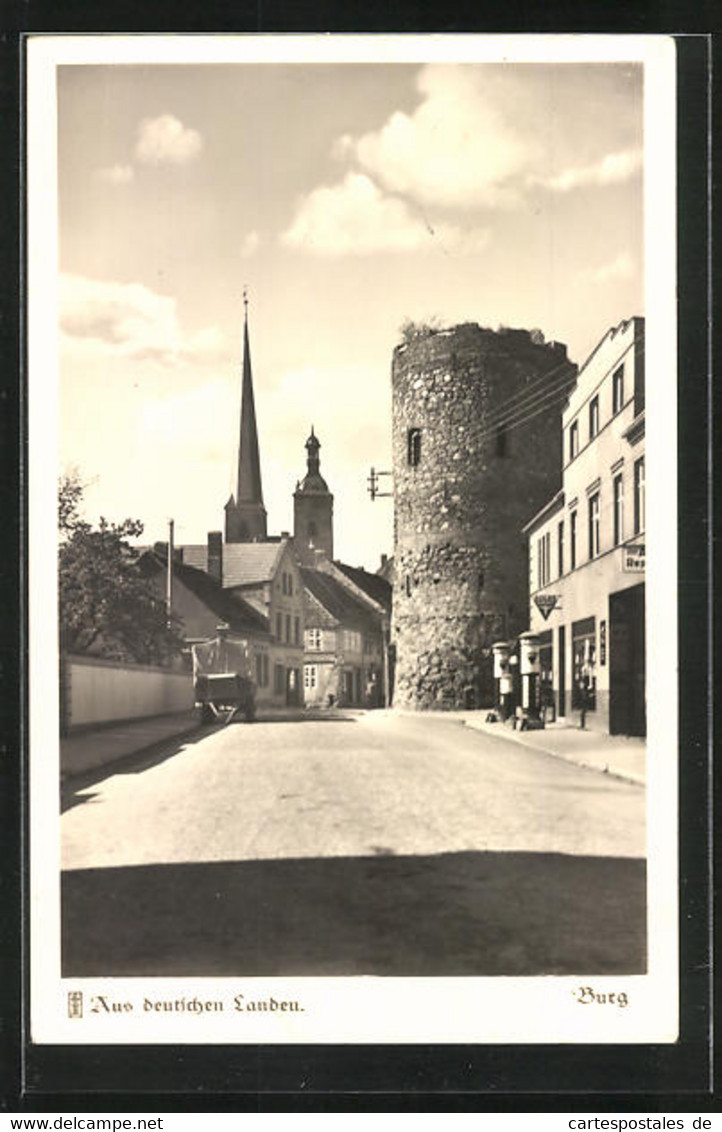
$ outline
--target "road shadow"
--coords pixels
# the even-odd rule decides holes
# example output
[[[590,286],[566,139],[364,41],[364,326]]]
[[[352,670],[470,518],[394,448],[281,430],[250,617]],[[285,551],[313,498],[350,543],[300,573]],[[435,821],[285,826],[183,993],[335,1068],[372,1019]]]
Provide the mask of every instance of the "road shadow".
[[[580,857],[562,854],[467,852],[420,856],[393,856],[382,846],[373,846],[368,857],[169,864],[69,871],[62,876],[62,971],[64,977],[119,976],[466,976],[610,975],[643,973],[646,968],[646,863],[641,859]]]

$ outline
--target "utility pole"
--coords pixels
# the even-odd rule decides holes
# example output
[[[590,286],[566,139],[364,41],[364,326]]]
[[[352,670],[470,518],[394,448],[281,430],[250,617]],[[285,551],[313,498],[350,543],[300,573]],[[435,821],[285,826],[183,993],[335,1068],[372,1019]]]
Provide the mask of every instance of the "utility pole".
[[[166,598],[167,627],[171,629],[172,613],[172,591],[173,569],[174,547],[174,520],[169,518],[169,531],[167,561]]]

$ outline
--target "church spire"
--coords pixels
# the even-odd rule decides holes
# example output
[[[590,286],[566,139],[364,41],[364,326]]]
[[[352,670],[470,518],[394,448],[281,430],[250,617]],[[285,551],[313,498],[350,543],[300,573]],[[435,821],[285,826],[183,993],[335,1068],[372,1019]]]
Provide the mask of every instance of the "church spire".
[[[253,386],[248,324],[248,292],[244,290],[244,320],[242,392],[236,502],[251,502],[263,505],[259,450]]]
[[[263,500],[260,466],[260,458],[254,398],[248,323],[248,301],[247,292],[244,288],[244,326],[241,406],[236,493],[226,506],[226,541],[232,542],[266,539],[266,515]]]
[[[294,539],[296,550],[303,564],[315,565],[315,551],[322,550],[328,559],[333,560],[333,496],[320,472],[319,450],[321,445],[312,425],[310,435],[305,443],[307,458],[307,473],[294,492]]]

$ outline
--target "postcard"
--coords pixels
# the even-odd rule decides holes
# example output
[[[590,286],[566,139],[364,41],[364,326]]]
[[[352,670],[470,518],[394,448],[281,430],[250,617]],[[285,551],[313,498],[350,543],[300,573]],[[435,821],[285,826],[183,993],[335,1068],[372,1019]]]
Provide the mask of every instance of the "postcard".
[[[521,35],[38,35],[27,38],[28,357],[30,672],[30,1014],[34,1044],[673,1043],[678,1035],[676,586],[675,42],[667,36]]]

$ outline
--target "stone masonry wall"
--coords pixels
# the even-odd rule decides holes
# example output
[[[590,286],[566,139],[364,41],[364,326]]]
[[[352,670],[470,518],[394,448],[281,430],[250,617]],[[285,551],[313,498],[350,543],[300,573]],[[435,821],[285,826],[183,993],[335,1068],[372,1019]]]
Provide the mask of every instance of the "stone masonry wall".
[[[559,397],[548,398],[565,381],[571,384],[577,369],[568,363],[564,345],[534,342],[527,331],[491,331],[472,323],[436,332],[396,348],[392,367],[395,554],[393,634],[397,657],[394,705],[421,709],[483,706],[492,700],[490,645],[527,628],[528,586],[528,551],[522,528],[561,485],[561,411]],[[410,429],[420,429],[420,452],[417,467],[409,464],[408,437]],[[490,416],[501,412],[514,416],[502,437]],[[514,409],[534,382],[530,408]],[[531,420],[519,419],[538,409]]]

